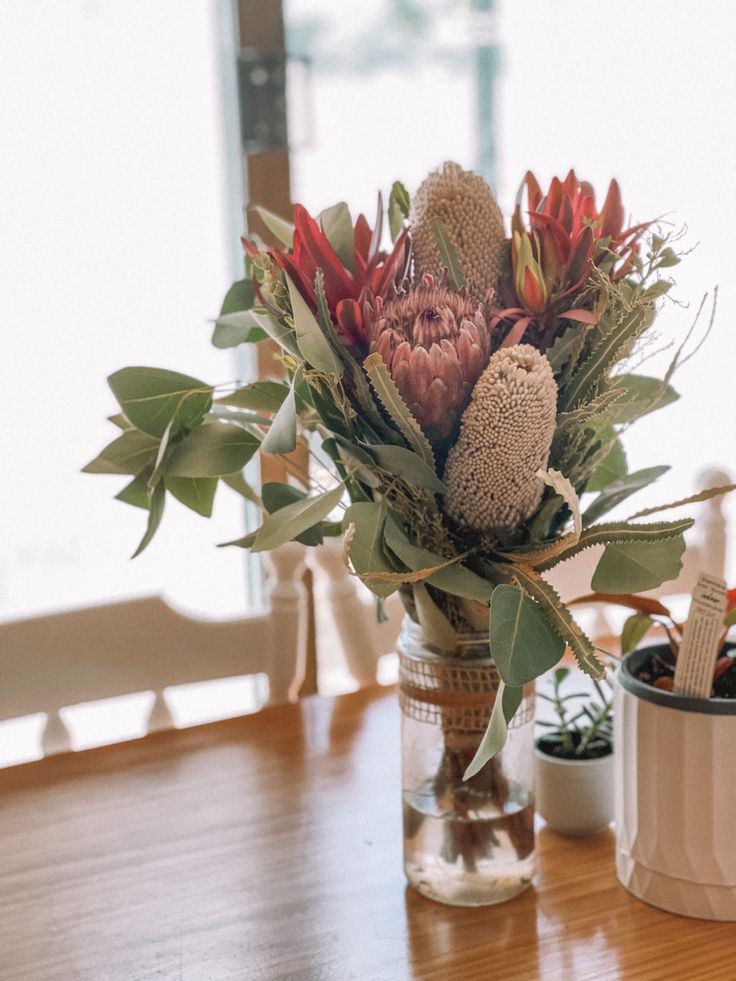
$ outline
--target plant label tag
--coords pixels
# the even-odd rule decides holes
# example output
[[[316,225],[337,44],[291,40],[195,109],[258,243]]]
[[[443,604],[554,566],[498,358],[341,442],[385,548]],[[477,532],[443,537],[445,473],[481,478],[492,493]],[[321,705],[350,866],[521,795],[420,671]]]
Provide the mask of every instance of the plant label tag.
[[[724,580],[705,573],[700,573],[692,598],[689,614],[678,655],[673,684],[673,693],[692,697],[709,698],[712,690],[714,667],[723,630],[723,624],[727,601],[727,588]]]

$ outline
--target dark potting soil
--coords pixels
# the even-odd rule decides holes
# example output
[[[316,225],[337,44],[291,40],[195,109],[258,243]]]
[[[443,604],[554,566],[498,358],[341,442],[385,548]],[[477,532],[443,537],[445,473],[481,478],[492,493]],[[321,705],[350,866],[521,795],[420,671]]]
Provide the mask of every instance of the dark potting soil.
[[[663,690],[671,690],[671,686],[674,675],[676,660],[675,656],[666,647],[661,647],[654,650],[643,662],[636,673],[636,677],[641,681]],[[711,697],[731,699],[736,697],[736,649],[731,648],[722,653],[715,665],[715,679]]]

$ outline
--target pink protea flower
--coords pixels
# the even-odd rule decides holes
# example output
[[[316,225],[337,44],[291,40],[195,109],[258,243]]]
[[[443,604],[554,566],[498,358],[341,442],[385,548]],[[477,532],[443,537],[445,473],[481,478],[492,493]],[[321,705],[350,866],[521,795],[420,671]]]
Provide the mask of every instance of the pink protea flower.
[[[387,366],[399,392],[430,440],[436,444],[449,437],[468,402],[474,385],[488,363],[491,345],[490,301],[477,302],[466,295],[424,284],[386,302],[378,301],[368,323],[368,336],[371,353],[378,352]]]

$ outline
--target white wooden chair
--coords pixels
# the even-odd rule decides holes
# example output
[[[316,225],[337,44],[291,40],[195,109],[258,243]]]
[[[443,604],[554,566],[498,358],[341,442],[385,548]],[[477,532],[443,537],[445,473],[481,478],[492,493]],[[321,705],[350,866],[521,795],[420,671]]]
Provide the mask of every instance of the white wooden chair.
[[[59,710],[82,703],[149,691],[155,695],[147,724],[147,732],[175,726],[165,694],[167,687],[261,673],[268,677],[268,704],[295,699],[305,671],[307,635],[307,599],[302,579],[306,548],[295,543],[277,549],[266,557],[269,573],[267,610],[232,621],[199,621],[176,612],[158,596],[70,611],[0,624],[0,722],[42,712],[47,716],[41,744],[46,755],[71,749],[70,734]]]

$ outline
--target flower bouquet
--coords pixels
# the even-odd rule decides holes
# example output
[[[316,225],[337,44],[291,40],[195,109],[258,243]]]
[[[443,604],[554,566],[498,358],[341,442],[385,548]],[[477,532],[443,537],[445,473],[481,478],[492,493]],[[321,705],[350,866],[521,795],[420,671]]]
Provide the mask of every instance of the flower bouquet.
[[[292,223],[258,208],[278,247],[245,239],[245,275],[226,295],[212,341],[220,348],[263,342],[278,352],[281,376],[225,389],[179,373],[150,368],[125,368],[108,379],[121,411],[112,420],[122,431],[87,468],[88,472],[125,474],[133,478],[117,497],[149,512],[140,552],[156,533],[168,494],[202,515],[209,515],[219,482],[263,508],[259,529],[229,544],[261,553],[295,540],[311,546],[341,535],[347,567],[375,594],[379,618],[386,597],[398,590],[409,617],[402,645],[402,708],[410,722],[440,734],[417,768],[405,761],[405,778],[420,782],[405,789],[406,839],[418,843],[409,879],[422,888],[433,849],[439,870],[429,893],[443,899],[442,876],[451,868],[462,881],[475,877],[472,893],[456,892],[448,902],[491,902],[512,894],[530,880],[533,857],[530,785],[502,763],[526,774],[532,764],[532,746],[509,753],[514,731],[530,730],[530,682],[557,664],[568,646],[583,670],[597,679],[604,674],[596,650],[544,575],[590,546],[605,546],[591,588],[606,595],[646,590],[678,575],[689,519],[641,522],[654,508],[625,520],[605,521],[606,513],[668,469],[658,466],[628,474],[620,435],[637,419],[677,398],[670,378],[683,357],[680,347],[662,379],[635,371],[678,256],[668,239],[640,223],[626,228],[618,184],[613,180],[600,208],[591,186],[571,172],[544,191],[530,172],[523,179],[508,236],[498,204],[483,178],[448,162],[425,179],[413,199],[397,181],[385,211],[380,195],[374,226],[340,202],[314,218],[297,204]],[[242,470],[255,453],[280,455],[292,479],[252,487]],[[524,874],[488,872],[499,856],[508,871],[518,859]],[[308,453],[318,464],[307,472]]]

